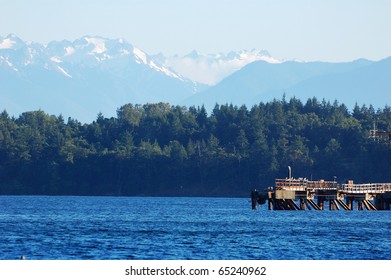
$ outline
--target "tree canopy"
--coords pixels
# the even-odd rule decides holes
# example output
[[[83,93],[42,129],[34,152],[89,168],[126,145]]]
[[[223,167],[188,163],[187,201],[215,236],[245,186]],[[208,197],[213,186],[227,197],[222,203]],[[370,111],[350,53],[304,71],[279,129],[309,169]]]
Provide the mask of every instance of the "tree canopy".
[[[339,181],[350,179],[360,182],[391,182],[391,145],[387,143],[375,143],[369,140],[369,131],[376,121],[377,129],[391,131],[391,107],[376,110],[371,106],[355,106],[351,113],[343,104],[318,101],[315,97],[304,103],[294,97],[288,101],[284,99],[256,105],[249,109],[244,106],[216,105],[209,116],[204,107],[190,107],[172,106],[166,103],[138,105],[127,104],[119,108],[116,117],[106,118],[100,113],[91,124],[83,124],[70,117],[66,122],[63,117],[49,115],[42,111],[25,112],[17,118],[10,117],[6,111],[0,112],[0,194],[71,195],[154,195],[187,196],[247,196],[251,189],[272,186],[275,178],[286,177],[286,166],[292,166],[295,177],[312,177],[316,179],[333,179],[335,175]]]

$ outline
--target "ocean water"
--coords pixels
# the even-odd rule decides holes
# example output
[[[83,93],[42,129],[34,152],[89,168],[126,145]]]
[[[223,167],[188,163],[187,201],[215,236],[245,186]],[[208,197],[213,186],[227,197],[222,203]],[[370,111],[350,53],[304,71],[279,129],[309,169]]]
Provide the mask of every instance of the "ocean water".
[[[36,196],[0,196],[0,259],[18,259],[22,255],[31,260],[73,259],[80,260],[88,259],[107,260],[147,259],[151,260],[168,259],[230,259],[265,259],[274,260],[309,259],[332,260],[349,259],[391,259],[391,211],[268,211],[265,204],[256,211],[251,210],[251,202],[245,198],[164,198],[142,197],[58,197]]]

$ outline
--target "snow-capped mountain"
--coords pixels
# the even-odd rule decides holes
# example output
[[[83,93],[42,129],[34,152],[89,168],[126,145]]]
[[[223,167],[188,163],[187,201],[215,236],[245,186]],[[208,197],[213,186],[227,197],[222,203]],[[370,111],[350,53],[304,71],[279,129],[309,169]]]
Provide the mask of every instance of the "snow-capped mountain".
[[[62,41],[54,41],[45,46],[40,44],[28,42],[24,42],[15,35],[11,34],[5,38],[0,38],[0,43],[1,61],[15,62],[13,69],[19,71],[18,66],[38,65],[44,63],[48,63],[48,65],[43,65],[47,68],[51,66],[58,69],[62,69],[61,64],[66,64],[75,66],[92,67],[99,65],[104,61],[117,60],[120,58],[126,58],[132,60],[138,64],[143,64],[157,71],[178,79],[184,80],[184,79],[166,67],[151,59],[151,57],[141,50],[133,46],[122,39],[111,40],[100,37],[85,36],[72,42],[66,40]],[[65,76],[70,77],[66,71],[60,70]]]
[[[272,64],[281,63],[281,61],[272,57],[267,51],[254,49],[250,51],[245,50],[239,51],[232,51],[227,54],[222,53],[214,54],[201,54],[194,50],[194,51],[182,57],[178,56],[165,57],[161,55],[155,57],[163,64],[185,77],[197,82],[210,85],[215,85],[223,79],[248,64],[255,61],[265,61]]]
[[[185,78],[154,59],[144,52],[122,39],[108,39],[96,36],[85,36],[72,42],[67,40],[51,42],[45,45],[25,41],[12,34],[5,37],[0,37],[0,110],[5,109],[11,114],[16,115],[24,111],[42,109],[50,113],[71,116],[83,121],[92,121],[99,112],[109,116],[115,115],[116,109],[126,103],[168,102],[177,103],[196,93],[203,85]]]
[[[248,106],[281,97],[285,94],[287,98],[295,96],[305,102],[307,98],[316,97],[320,100],[324,98],[332,102],[336,99],[351,108],[356,104],[371,104],[378,108],[391,103],[391,57],[377,62],[362,60],[344,63],[281,61],[274,58],[266,51],[255,50],[203,55],[195,51],[183,57],[176,56],[166,57],[162,54],[149,55],[122,39],[108,39],[96,36],[85,36],[74,41],[54,41],[45,45],[32,42],[25,42],[13,34],[0,38],[0,110],[6,109],[9,114],[17,117],[22,112],[41,109],[48,113],[72,117],[84,122],[92,122],[100,111],[106,117],[114,116],[118,108],[127,103],[140,104],[162,102],[168,102],[174,105],[182,104],[187,106],[204,105],[210,111],[217,104],[231,103],[239,106],[244,104]]]

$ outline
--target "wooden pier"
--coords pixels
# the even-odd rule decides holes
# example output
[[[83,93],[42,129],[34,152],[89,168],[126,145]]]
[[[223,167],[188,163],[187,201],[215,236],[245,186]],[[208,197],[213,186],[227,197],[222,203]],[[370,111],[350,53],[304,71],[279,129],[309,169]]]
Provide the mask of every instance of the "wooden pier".
[[[345,184],[340,184],[335,181],[326,181],[322,180],[316,181],[311,181],[305,178],[296,179],[289,177],[284,179],[276,179],[275,185],[262,192],[255,190],[251,192],[252,204],[252,208],[256,209],[258,205],[268,203],[268,210],[324,210],[327,206],[329,210],[353,210],[353,209],[373,211],[380,210],[390,210],[391,200],[391,183],[382,183],[354,184],[353,181],[349,181]]]

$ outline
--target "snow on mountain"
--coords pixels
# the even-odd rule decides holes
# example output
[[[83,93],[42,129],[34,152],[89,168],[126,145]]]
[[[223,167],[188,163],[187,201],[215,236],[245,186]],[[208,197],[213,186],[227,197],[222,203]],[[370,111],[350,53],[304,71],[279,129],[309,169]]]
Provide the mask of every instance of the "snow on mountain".
[[[95,66],[101,62],[106,60],[115,59],[125,56],[138,64],[144,64],[157,71],[174,78],[186,80],[167,67],[154,60],[143,51],[131,45],[122,39],[112,40],[96,36],[97,37],[86,36],[71,42],[66,40],[60,41],[54,41],[45,46],[39,44],[35,44],[24,42],[13,34],[4,38],[0,36],[0,48],[2,54],[0,59],[8,65],[16,65],[20,64],[10,62],[24,61],[23,65],[26,66],[30,64],[38,64],[43,62],[47,64],[56,64],[67,63],[72,65],[83,64],[83,66]]]
[[[0,37],[1,42],[0,43],[0,49],[11,49],[15,50],[20,49],[23,45],[24,47],[24,42],[15,35],[13,34],[9,34],[7,37],[3,38]]]
[[[85,39],[88,43],[89,45],[93,45],[94,47],[94,48],[91,53],[92,54],[99,54],[103,53],[108,50],[107,49],[105,45],[105,40],[102,38],[85,37]]]
[[[216,54],[201,54],[194,50],[190,53],[182,57],[176,56],[167,57],[167,58],[160,55],[156,57],[163,64],[175,70],[176,72],[185,77],[198,82],[210,85],[215,85],[223,79],[248,64],[255,61],[265,61],[272,64],[281,63],[281,61],[272,57],[267,51],[254,49],[250,51],[244,50],[236,52],[232,51],[227,54],[220,53]]]
[[[7,49],[12,48],[12,46],[16,43],[9,38],[6,39],[4,39],[0,44],[0,49]]]
[[[152,57],[150,57],[145,53],[139,49],[134,47],[133,52],[136,58],[136,62],[139,64],[143,63],[154,69],[167,75],[168,76],[179,79],[183,80],[183,78],[159,62],[159,60],[156,60]]]
[[[126,103],[142,104],[149,102],[168,102],[176,104],[204,88],[204,86],[183,77],[144,52],[122,39],[108,39],[96,36],[85,36],[72,42],[67,40],[50,42],[46,45],[23,41],[13,34],[0,38],[0,110],[6,109],[9,113],[16,116],[25,111],[41,109],[53,114],[69,116],[88,122],[94,120],[99,111],[108,116],[115,116],[116,109]]]
[[[95,67],[102,64],[102,62],[110,60],[117,60],[121,57],[125,57],[138,64],[146,65],[152,69],[170,77],[184,81],[189,80],[202,84],[213,85],[248,64],[255,61],[265,61],[269,63],[279,63],[282,62],[270,56],[268,52],[264,50],[259,51],[255,49],[248,51],[244,50],[235,52],[212,54],[200,54],[194,51],[182,57],[176,56],[166,57],[162,54],[151,56],[130,44],[123,39],[112,40],[97,36],[85,36],[72,42],[67,40],[59,41],[54,41],[45,46],[34,43],[26,43],[13,34],[9,34],[6,38],[0,38],[0,50],[19,51],[19,54],[13,53],[13,59],[9,55],[2,58],[3,62],[14,67],[14,71],[18,71],[18,66],[25,66],[38,63],[46,64],[45,68],[51,68],[56,69],[68,78],[73,76],[70,65],[83,65],[83,67]]]
[[[24,42],[14,35],[10,35],[5,38],[0,37],[0,50],[7,51],[1,59],[9,64],[15,65],[10,61],[24,61],[24,66],[31,64],[37,64],[44,62],[48,68],[48,64],[56,64],[67,63],[71,65],[78,65],[82,64],[85,67],[94,67],[107,60],[114,60],[123,57],[136,63],[145,65],[168,76],[185,81],[185,79],[158,61],[153,60],[153,58],[138,48],[134,47],[123,39],[112,40],[96,36],[85,36],[72,42],[66,40],[60,41],[54,41],[45,46],[39,44],[27,43]],[[22,52],[16,52],[22,49]]]
[[[303,99],[315,96],[320,99],[343,102],[350,107],[356,102],[381,106],[386,104],[391,105],[390,93],[391,89],[391,58],[376,62],[361,60],[345,63],[282,61],[275,59],[266,51],[255,50],[213,54],[202,54],[194,51],[182,57],[178,56],[166,57],[162,54],[150,55],[122,39],[109,39],[97,36],[85,36],[73,41],[54,41],[44,45],[32,42],[25,42],[12,33],[6,37],[0,37],[0,111],[5,109],[12,115],[16,116],[22,112],[41,109],[51,114],[69,116],[84,122],[92,122],[100,111],[105,116],[115,116],[117,108],[127,103],[140,104],[162,102],[168,102],[174,105],[181,104],[189,106],[203,105],[210,110],[217,104],[231,103],[238,106],[245,104],[249,106],[264,101],[280,98],[285,94],[287,98],[294,96]]]
[[[140,50],[136,48],[134,48],[133,51],[134,54],[139,60],[136,62],[140,64],[141,63],[147,64],[147,61],[146,54]]]

